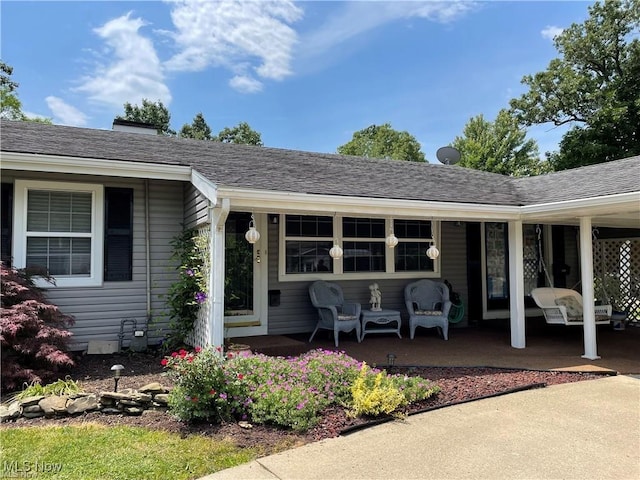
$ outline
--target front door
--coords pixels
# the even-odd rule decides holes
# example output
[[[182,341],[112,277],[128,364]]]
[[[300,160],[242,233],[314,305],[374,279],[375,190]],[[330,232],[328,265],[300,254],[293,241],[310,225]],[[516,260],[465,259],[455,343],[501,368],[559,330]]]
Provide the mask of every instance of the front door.
[[[266,308],[264,308],[264,300],[262,276],[266,268],[266,254],[262,245],[266,243],[266,227],[263,216],[255,216],[257,230],[262,233],[259,241],[252,245],[245,238],[251,219],[251,213],[245,212],[230,212],[225,224],[225,296],[224,315],[225,337],[234,337],[266,334]]]

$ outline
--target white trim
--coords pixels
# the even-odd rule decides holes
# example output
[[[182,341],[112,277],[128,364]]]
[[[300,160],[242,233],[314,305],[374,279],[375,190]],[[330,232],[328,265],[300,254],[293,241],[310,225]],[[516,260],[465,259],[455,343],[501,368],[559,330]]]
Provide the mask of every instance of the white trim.
[[[315,272],[309,273],[286,273],[286,241],[285,234],[286,214],[281,214],[279,218],[279,224],[278,233],[279,237],[278,272],[278,282],[303,282],[319,280],[328,280],[326,281],[370,279],[373,274],[378,279],[404,279],[427,278],[440,278],[441,272],[441,256],[434,260],[434,271],[420,271],[396,272],[394,268],[395,251],[397,247],[391,249],[385,245],[385,271],[377,272],[343,272],[343,258],[333,260],[333,271],[324,273]],[[333,215],[333,228],[334,234],[331,242],[338,240],[339,245],[343,246],[345,239],[342,233],[342,218],[346,216],[353,216],[361,218],[381,218],[377,216],[369,216],[364,213],[354,215]],[[406,239],[399,238],[399,241],[418,241],[429,242],[434,241],[437,246],[441,239],[440,233],[441,229],[440,220],[427,219],[423,216],[421,220],[431,221],[432,239],[418,239],[414,238]],[[395,219],[408,219],[398,215],[385,218],[385,232],[388,232],[390,223]],[[350,237],[347,241],[372,241],[384,243],[384,238],[365,238],[356,240]],[[327,241],[329,237],[305,237],[301,240],[314,240]],[[325,211],[318,215],[325,216],[332,216]]]
[[[34,280],[37,286],[43,288],[90,287],[101,286],[103,282],[104,220],[104,187],[99,184],[94,184],[63,182],[54,182],[16,179],[14,185],[14,216],[13,247],[14,264],[16,268],[24,268],[26,264],[26,243],[27,195],[29,190],[60,191],[86,192],[92,194],[91,259],[91,275],[87,277],[83,276],[55,277],[55,285],[36,277]],[[56,237],[56,232],[49,232],[46,237]]]
[[[163,164],[144,162],[135,162],[89,158],[84,158],[48,155],[39,155],[19,153],[1,152],[0,157],[3,170],[35,171],[53,173],[64,173],[141,178],[186,181],[191,181],[192,177],[191,173],[192,169],[188,166]]]
[[[198,172],[192,169],[190,180],[193,186],[215,205],[217,202],[217,186]]]
[[[221,196],[231,198],[236,210],[270,213],[274,212],[311,215],[332,213],[372,217],[385,217],[431,219],[504,221],[520,219],[520,207],[513,206],[410,200],[404,200],[384,198],[358,197],[296,193],[259,190],[226,188],[220,185],[217,192]]]
[[[511,346],[515,348],[525,348],[526,344],[525,329],[525,308],[524,299],[525,295],[524,286],[524,264],[523,225],[522,221],[512,221],[508,223],[508,239],[509,251],[508,255],[509,281],[510,326],[511,338]]]
[[[597,352],[596,325],[595,318],[595,307],[593,269],[592,221],[590,217],[581,217],[580,222],[579,240],[580,242],[580,259],[583,305],[583,333],[585,353],[581,357],[592,361],[600,358]]]

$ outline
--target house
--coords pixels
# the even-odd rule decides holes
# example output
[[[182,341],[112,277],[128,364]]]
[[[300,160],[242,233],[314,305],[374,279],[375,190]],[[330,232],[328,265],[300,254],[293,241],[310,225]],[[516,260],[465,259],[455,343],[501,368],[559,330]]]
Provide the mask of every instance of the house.
[[[75,317],[74,348],[83,350],[91,340],[116,340],[126,319],[146,327],[150,342],[159,341],[168,323],[163,297],[177,275],[170,242],[185,227],[196,227],[207,240],[210,258],[209,296],[195,333],[196,343],[221,345],[226,337],[311,332],[317,318],[306,291],[311,281],[326,278],[341,284],[347,297],[368,304],[368,286],[373,280],[381,287],[383,306],[404,311],[402,288],[415,278],[447,278],[466,303],[465,322],[501,317],[510,323],[512,347],[525,348],[525,317],[540,314],[530,301],[529,291],[537,285],[573,286],[581,282],[585,306],[585,358],[598,358],[594,311],[593,250],[598,241],[615,240],[612,257],[617,269],[622,259],[628,276],[640,276],[640,156],[531,178],[514,178],[448,165],[423,164],[173,138],[114,130],[99,130],[3,120],[0,126],[2,201],[2,258],[21,268],[29,261],[48,263],[58,281],[55,287],[49,285],[48,298]],[[74,226],[55,230],[65,249],[56,252],[49,236],[57,214]],[[251,224],[261,235],[255,244],[248,244],[243,236]],[[328,253],[335,243],[345,252],[341,259],[333,259]],[[423,253],[433,244],[442,252],[434,261]],[[400,241],[392,250],[384,242],[391,230]],[[597,268],[605,254],[600,251]]]

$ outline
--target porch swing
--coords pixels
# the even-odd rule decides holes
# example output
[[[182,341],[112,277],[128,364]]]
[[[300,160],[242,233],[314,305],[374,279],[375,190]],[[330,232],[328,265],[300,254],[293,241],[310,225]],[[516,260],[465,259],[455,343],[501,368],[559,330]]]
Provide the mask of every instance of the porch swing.
[[[581,294],[575,290],[565,288],[553,287],[553,283],[547,270],[542,252],[541,241],[541,230],[539,224],[536,229],[538,244],[538,251],[539,265],[545,273],[545,276],[550,287],[541,287],[535,288],[531,291],[531,295],[536,304],[542,311],[547,324],[556,324],[570,326],[578,326],[584,324],[583,312],[583,300]],[[609,324],[611,320],[612,310],[612,305],[595,305],[595,324],[600,325]]]

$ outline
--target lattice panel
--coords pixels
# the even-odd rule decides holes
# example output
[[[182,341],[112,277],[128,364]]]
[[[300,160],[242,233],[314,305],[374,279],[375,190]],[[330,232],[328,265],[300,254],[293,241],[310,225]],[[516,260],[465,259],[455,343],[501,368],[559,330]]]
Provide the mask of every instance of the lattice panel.
[[[207,346],[211,337],[211,327],[209,323],[211,304],[211,285],[209,285],[210,259],[210,228],[209,224],[203,224],[198,230],[196,242],[198,253],[201,257],[203,262],[202,271],[207,281],[207,301],[201,304],[193,330],[188,339],[188,343],[193,346]]]
[[[614,279],[619,281],[622,300],[630,320],[640,320],[640,239],[603,239],[594,241],[594,277]],[[605,294],[606,290],[607,281],[605,282]],[[601,292],[595,292],[597,296]]]

